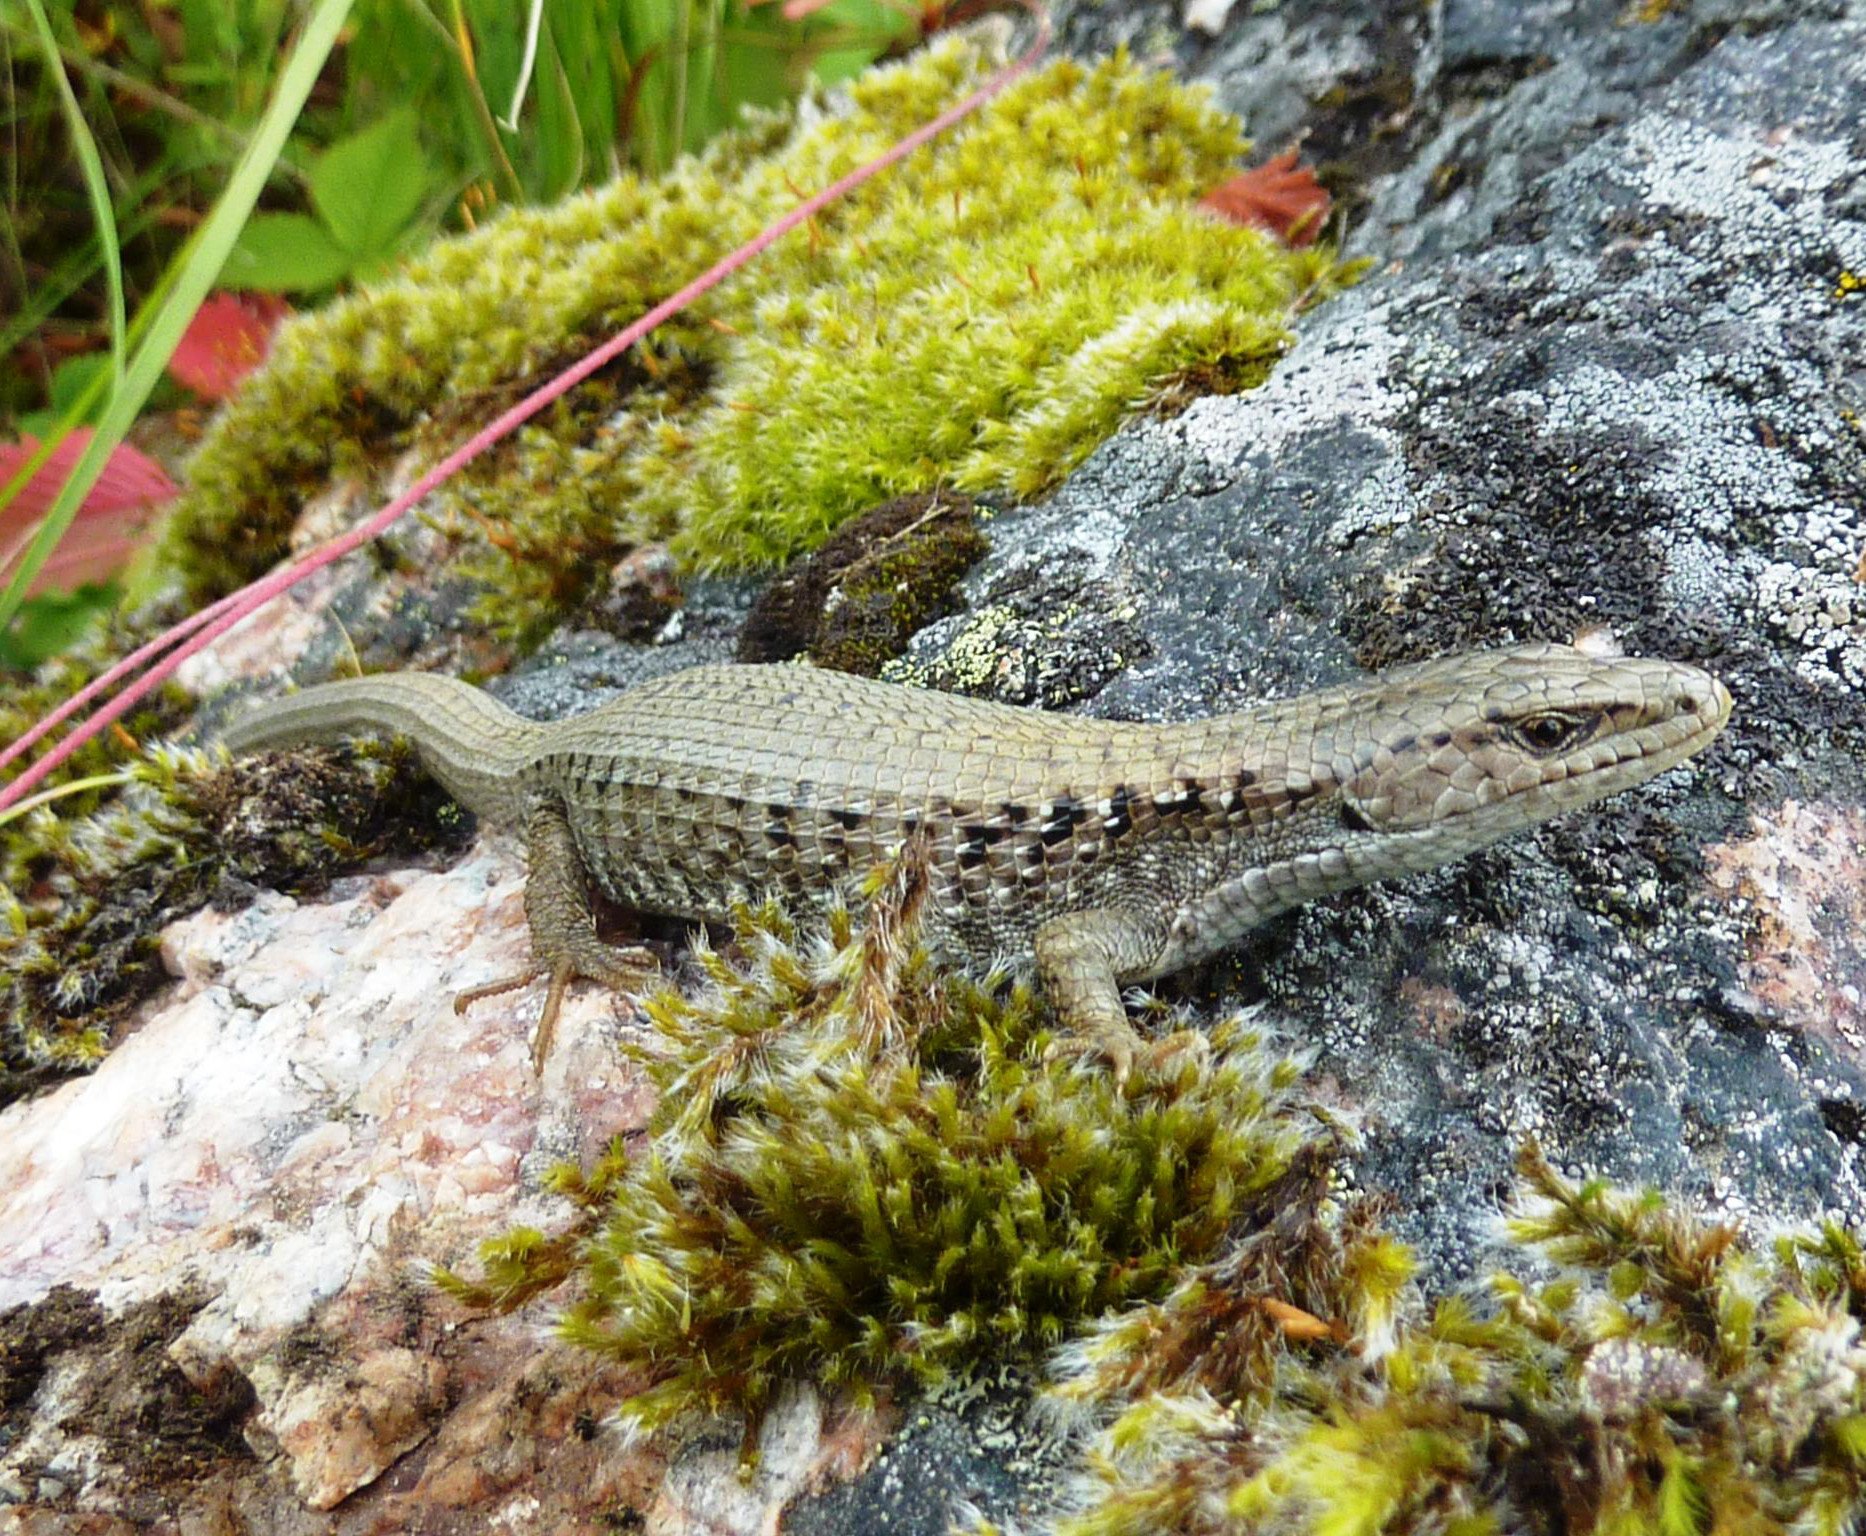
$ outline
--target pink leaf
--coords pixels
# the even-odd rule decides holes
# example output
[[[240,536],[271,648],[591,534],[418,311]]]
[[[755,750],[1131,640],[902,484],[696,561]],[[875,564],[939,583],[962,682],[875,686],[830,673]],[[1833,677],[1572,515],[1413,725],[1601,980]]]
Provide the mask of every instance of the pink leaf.
[[[206,399],[219,400],[230,394],[241,379],[266,357],[273,329],[282,318],[292,312],[289,305],[276,295],[222,291],[212,294],[196,312],[167,364],[171,376]]]
[[[173,498],[179,490],[158,464],[135,448],[121,443],[112,453],[61,542],[35,580],[32,589],[72,587],[90,581],[107,579],[136,547],[152,509]],[[19,551],[23,549],[93,436],[92,428],[82,427],[69,432],[0,515],[0,572],[10,568]],[[19,444],[0,444],[0,485],[6,484],[38,448],[38,440],[28,434]]]
[[[1329,193],[1316,181],[1312,168],[1298,164],[1298,152],[1292,149],[1211,189],[1200,201],[1200,205],[1233,222],[1263,229],[1290,246],[1304,246],[1315,242],[1330,205]]]

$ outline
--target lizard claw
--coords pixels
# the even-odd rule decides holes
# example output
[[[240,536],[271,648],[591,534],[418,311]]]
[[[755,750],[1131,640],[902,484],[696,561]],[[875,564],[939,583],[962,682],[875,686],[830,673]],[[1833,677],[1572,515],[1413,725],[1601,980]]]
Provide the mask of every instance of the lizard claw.
[[[1140,1064],[1144,1076],[1150,1077],[1163,1073],[1178,1056],[1190,1053],[1202,1062],[1211,1055],[1211,1044],[1207,1035],[1198,1029],[1183,1029],[1164,1036],[1147,1044],[1141,1053]]]
[[[544,976],[550,981],[533,1042],[532,1053],[534,1072],[541,1076],[550,1052],[562,1001],[570,981],[579,978],[596,981],[617,991],[633,991],[659,971],[658,959],[651,951],[638,947],[616,948],[604,945],[600,955],[561,956],[549,961],[538,959],[527,969],[457,993],[454,999],[455,1014],[463,1014],[475,1003],[516,989]]]
[[[1103,1025],[1052,1041],[1043,1053],[1045,1061],[1058,1061],[1074,1058],[1107,1065],[1118,1089],[1124,1088],[1131,1074],[1136,1058],[1146,1052],[1147,1047],[1130,1025],[1123,1021],[1117,1025]]]
[[[1143,1039],[1129,1024],[1105,1026],[1053,1041],[1044,1052],[1046,1062],[1074,1058],[1106,1064],[1117,1086],[1124,1089],[1139,1068],[1138,1080],[1143,1082],[1163,1074],[1180,1055],[1190,1052],[1203,1059],[1210,1054],[1210,1042],[1203,1032],[1194,1029],[1180,1030],[1151,1042]]]

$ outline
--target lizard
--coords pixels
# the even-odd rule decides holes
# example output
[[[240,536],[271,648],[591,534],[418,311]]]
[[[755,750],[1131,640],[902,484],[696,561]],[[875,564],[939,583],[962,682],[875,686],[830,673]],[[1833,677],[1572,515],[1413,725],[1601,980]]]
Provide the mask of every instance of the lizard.
[[[365,734],[404,735],[438,783],[479,818],[523,829],[532,967],[458,995],[456,1007],[548,977],[533,1058],[541,1071],[566,985],[578,978],[638,990],[655,968],[649,951],[608,945],[597,936],[589,887],[626,907],[704,921],[773,895],[791,909],[842,899],[869,868],[913,840],[926,862],[925,932],[936,952],[981,971],[1007,958],[1034,969],[1066,1032],[1061,1048],[1098,1057],[1125,1079],[1142,1048],[1122,991],[1210,957],[1273,916],[1326,893],[1436,867],[1529,826],[1646,781],[1706,747],[1730,718],[1731,693],[1697,666],[1541,643],[1454,655],[1212,718],[1146,724],[1050,713],[800,666],[707,665],[642,683],[583,715],[530,722],[463,680],[433,674],[388,673],[320,684],[269,702],[222,733],[236,753]]]

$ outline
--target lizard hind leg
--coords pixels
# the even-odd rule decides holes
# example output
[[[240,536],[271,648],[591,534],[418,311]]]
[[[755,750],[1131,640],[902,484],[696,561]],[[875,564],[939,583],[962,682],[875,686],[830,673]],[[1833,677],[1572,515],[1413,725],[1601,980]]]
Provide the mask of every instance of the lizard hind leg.
[[[621,992],[636,991],[660,969],[655,955],[645,948],[612,946],[599,939],[580,858],[562,808],[546,802],[533,809],[526,824],[528,873],[525,902],[534,962],[524,971],[457,993],[455,1012],[463,1012],[474,1003],[547,977],[549,985],[533,1044],[533,1069],[541,1073],[551,1048],[556,1022],[568,984],[575,979],[589,979]]]
[[[1148,1046],[1129,1022],[1121,994],[1120,977],[1145,973],[1166,940],[1162,925],[1139,914],[1111,907],[1061,914],[1042,923],[1033,936],[1033,949],[1040,980],[1070,1034],[1049,1046],[1050,1058],[1079,1057],[1106,1062],[1118,1083],[1125,1084],[1137,1061],[1149,1068],[1189,1042],[1179,1036]]]

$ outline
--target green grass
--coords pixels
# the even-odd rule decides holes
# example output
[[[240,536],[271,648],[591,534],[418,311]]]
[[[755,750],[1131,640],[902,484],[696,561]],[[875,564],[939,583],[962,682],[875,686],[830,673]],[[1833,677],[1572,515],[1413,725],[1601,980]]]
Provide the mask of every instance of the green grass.
[[[500,125],[513,103],[530,6],[501,0],[356,0],[348,27],[268,172],[267,208],[305,213],[310,170],[317,156],[402,108],[417,116],[431,173],[422,187],[429,231],[470,224],[495,204],[550,201],[630,167],[658,172],[734,123],[744,105],[779,106],[812,80],[837,80],[915,35],[912,21],[880,0],[839,0],[805,20],[787,23],[776,4],[749,8],[740,0],[601,0],[545,7],[536,68],[513,128]],[[178,0],[160,7],[112,6],[78,12],[74,0],[45,0],[46,20],[64,68],[49,70],[32,6],[0,10],[0,65],[8,151],[0,177],[0,313],[0,352],[19,355],[0,399],[0,415],[37,406],[56,360],[72,347],[106,340],[110,289],[120,281],[133,308],[159,279],[251,140],[274,89],[280,59],[299,35],[300,7],[288,0]],[[74,142],[62,93],[68,75],[123,244],[120,262],[99,241],[98,179],[70,175]]]
[[[540,7],[535,69],[521,91],[521,65],[533,6],[491,0],[330,0],[307,11],[290,0],[177,0],[163,6],[82,8],[73,0],[30,0],[0,12],[0,72],[7,151],[0,177],[0,313],[0,438],[52,401],[63,358],[103,349],[113,372],[85,398],[103,430],[0,602],[2,630],[108,452],[144,405],[175,406],[187,397],[159,379],[168,348],[209,284],[275,289],[315,302],[341,284],[381,274],[446,228],[470,228],[499,205],[555,200],[631,166],[657,171],[736,121],[745,105],[780,105],[812,79],[835,79],[914,35],[916,22],[877,0],[841,0],[798,22],[739,0],[602,0]],[[230,241],[255,206],[262,210],[227,262]]]
[[[159,378],[177,342],[215,280],[265,182],[347,16],[350,0],[320,0],[280,73],[277,90],[230,175],[226,189],[159,285],[159,297],[145,313],[146,327],[126,368],[122,359],[125,342],[120,286],[113,284],[112,373],[100,381],[104,396],[95,432],[0,596],[0,631],[10,626],[32,581],[75,516],[112,451],[127,434]],[[105,248],[115,252],[115,238],[102,180],[101,161],[81,152],[88,185],[106,231]],[[86,141],[75,98],[67,99],[74,133]],[[55,45],[36,0],[31,0],[48,51]]]

